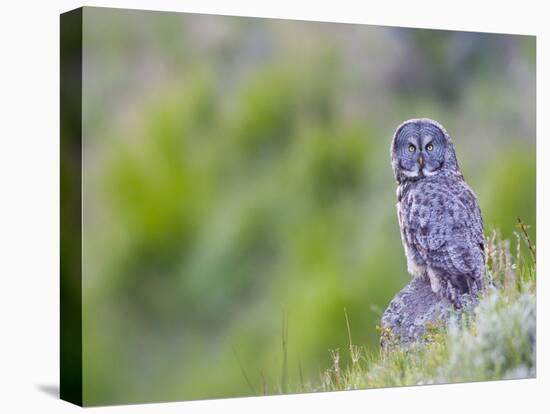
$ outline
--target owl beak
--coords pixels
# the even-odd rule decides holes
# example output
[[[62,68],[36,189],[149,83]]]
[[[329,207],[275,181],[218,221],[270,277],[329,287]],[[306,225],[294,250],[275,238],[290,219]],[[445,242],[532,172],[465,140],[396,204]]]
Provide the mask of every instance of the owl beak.
[[[425,162],[424,158],[421,154],[418,159],[418,162],[421,168],[424,166]]]

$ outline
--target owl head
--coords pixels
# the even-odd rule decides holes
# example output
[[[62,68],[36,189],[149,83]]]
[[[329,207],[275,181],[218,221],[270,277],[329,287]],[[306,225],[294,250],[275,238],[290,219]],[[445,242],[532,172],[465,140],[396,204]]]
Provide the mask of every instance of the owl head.
[[[443,172],[449,172],[461,175],[457,162],[454,148],[451,139],[442,125],[432,119],[422,118],[407,120],[398,127],[393,137],[391,148],[391,156],[392,166],[396,180],[400,183],[404,181],[421,179],[439,174]]]

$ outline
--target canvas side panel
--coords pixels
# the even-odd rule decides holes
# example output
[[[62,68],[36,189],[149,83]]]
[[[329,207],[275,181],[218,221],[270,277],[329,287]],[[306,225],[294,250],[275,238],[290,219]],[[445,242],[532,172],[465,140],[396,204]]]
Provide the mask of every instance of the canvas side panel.
[[[83,14],[82,8],[61,14],[60,25],[60,153],[61,166],[60,175],[60,228],[61,251],[60,272],[60,398],[78,405],[82,405],[82,238],[82,223],[81,219],[82,205],[82,20]]]

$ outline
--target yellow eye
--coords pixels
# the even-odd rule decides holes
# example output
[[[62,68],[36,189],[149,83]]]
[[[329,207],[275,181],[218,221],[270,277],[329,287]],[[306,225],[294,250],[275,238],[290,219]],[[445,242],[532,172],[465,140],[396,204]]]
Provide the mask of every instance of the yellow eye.
[[[415,152],[416,148],[413,144],[410,144],[408,147],[409,152]]]
[[[428,144],[426,147],[427,152],[428,151],[432,151],[433,150],[433,146],[432,144]]]

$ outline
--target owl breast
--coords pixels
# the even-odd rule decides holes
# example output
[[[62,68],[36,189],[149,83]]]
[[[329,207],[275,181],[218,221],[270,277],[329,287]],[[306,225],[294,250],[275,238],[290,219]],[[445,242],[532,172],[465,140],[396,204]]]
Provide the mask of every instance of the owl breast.
[[[404,219],[408,217],[408,208],[407,204],[401,200],[396,204],[397,210],[398,221],[401,231],[401,237],[407,262],[407,269],[409,274],[414,277],[424,277],[426,274],[426,262],[422,257],[416,248],[413,242],[413,234],[407,220]]]
[[[459,175],[449,176],[441,175],[434,177],[428,177],[415,181],[407,182],[400,185],[397,209],[402,241],[407,261],[408,272],[414,277],[427,277],[430,281],[433,290],[457,304],[461,295],[479,288],[484,273],[483,236],[483,225],[476,197]]]

